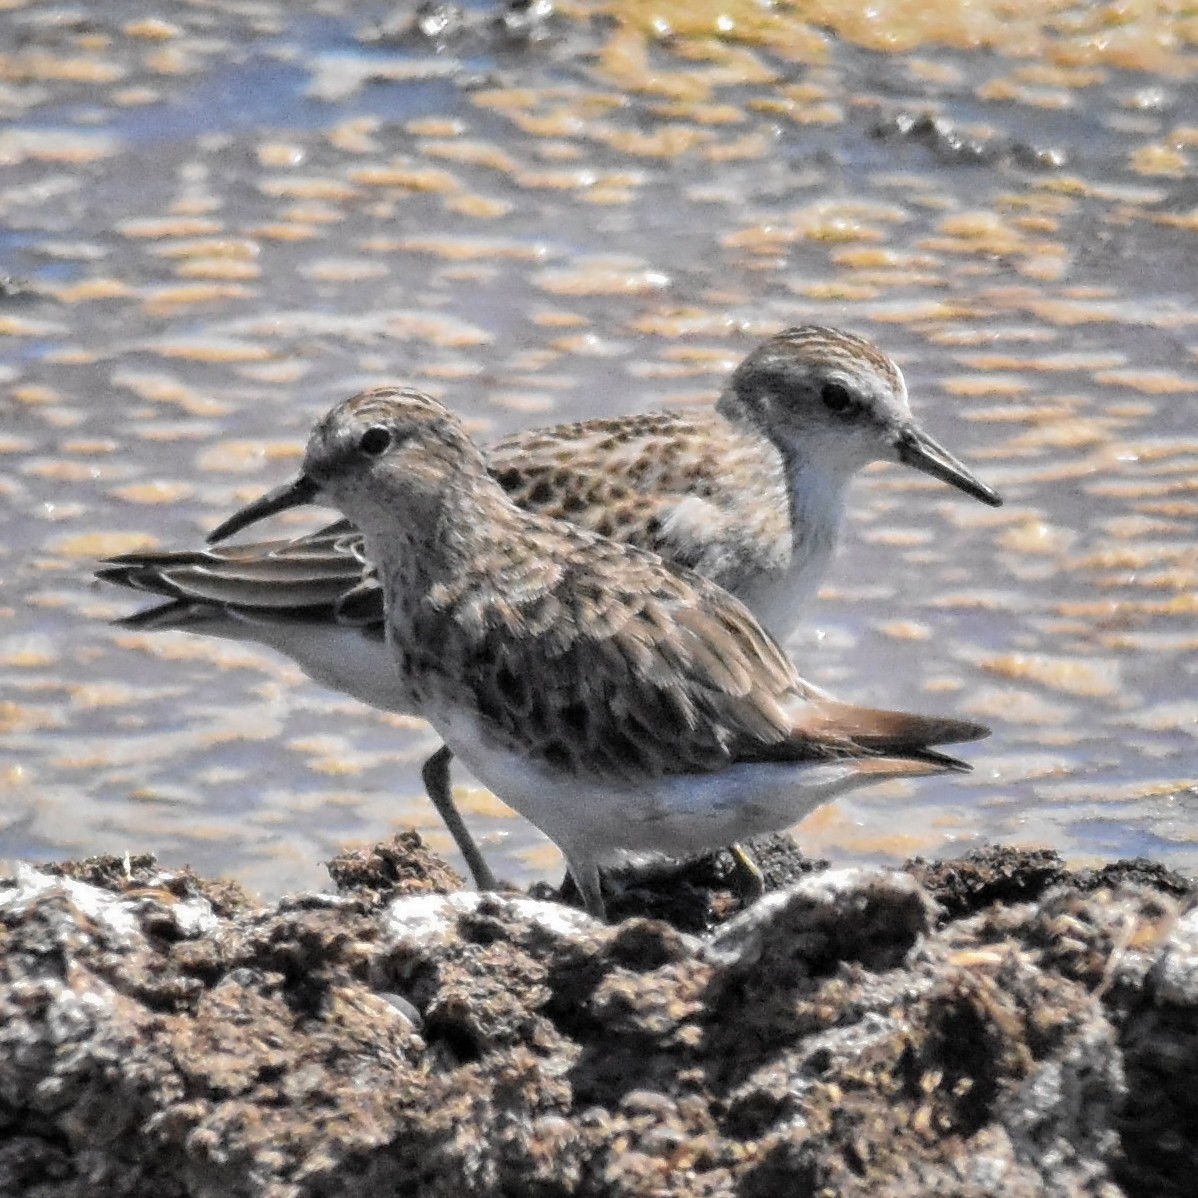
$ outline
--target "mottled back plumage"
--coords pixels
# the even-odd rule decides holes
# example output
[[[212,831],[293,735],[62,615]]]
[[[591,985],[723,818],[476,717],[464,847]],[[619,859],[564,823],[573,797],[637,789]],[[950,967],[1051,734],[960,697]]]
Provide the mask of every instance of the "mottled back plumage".
[[[437,584],[420,603],[397,599],[398,618],[410,621],[395,637],[401,668],[430,681],[438,701],[474,706],[491,733],[506,746],[565,772],[632,779],[719,770],[742,754],[786,739],[792,724],[784,705],[801,690],[789,660],[740,603],[699,577],[671,569],[649,555],[534,516],[520,521],[519,536],[498,536],[477,547],[476,571]]]

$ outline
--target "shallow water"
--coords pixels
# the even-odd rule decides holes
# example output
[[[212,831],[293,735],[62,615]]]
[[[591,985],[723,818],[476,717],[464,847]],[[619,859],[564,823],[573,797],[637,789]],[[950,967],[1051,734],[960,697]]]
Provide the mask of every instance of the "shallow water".
[[[819,27],[753,4],[570,5],[533,41],[497,36],[480,4],[463,33],[442,43],[380,36],[385,6],[251,4],[105,4],[102,17],[29,2],[0,11],[0,271],[19,281],[0,302],[0,734],[0,856],[38,858],[147,848],[273,893],[321,881],[320,859],[413,822],[448,847],[419,789],[419,763],[435,742],[424,727],[323,692],[270,653],[178,634],[135,635],[107,625],[137,600],[89,581],[96,557],[144,545],[191,545],[236,505],[289,475],[315,415],[362,384],[403,379],[443,396],[486,436],[560,419],[708,400],[758,337],[789,324],[820,320],[872,336],[902,364],[917,413],[1008,500],[994,511],[889,465],[858,482],[844,545],[794,654],[806,676],[858,701],[958,712],[991,722],[995,736],[969,751],[975,774],[878,789],[825,808],[799,829],[804,846],[844,861],[951,852],[985,840],[1056,846],[1075,860],[1144,853],[1198,871],[1198,478],[1195,20],[1112,23],[1086,7],[943,5],[874,7],[872,24],[839,5],[807,6]],[[558,869],[541,837],[464,780],[459,798],[502,873],[524,880]]]

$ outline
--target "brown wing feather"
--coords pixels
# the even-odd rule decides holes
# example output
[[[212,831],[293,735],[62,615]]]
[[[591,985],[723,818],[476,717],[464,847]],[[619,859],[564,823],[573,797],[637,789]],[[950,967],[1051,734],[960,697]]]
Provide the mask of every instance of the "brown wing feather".
[[[638,778],[712,771],[733,762],[747,750],[787,739],[793,722],[786,706],[799,697],[799,682],[786,655],[737,600],[700,577],[670,570],[659,558],[536,517],[528,525],[537,547],[508,562],[500,545],[480,573],[488,578],[487,587],[463,585],[456,594],[441,594],[412,614],[416,625],[403,644],[406,654],[424,658],[415,668],[439,686],[460,688],[449,696],[478,708],[493,735],[517,748],[530,744],[533,757],[577,772]],[[530,562],[541,584],[537,593],[520,600]],[[556,610],[560,618],[542,622],[545,606]]]
[[[776,556],[788,552],[789,536],[786,507],[775,500],[781,468],[761,442],[745,438],[711,409],[691,412],[662,411],[519,432],[496,443],[490,450],[491,471],[518,505],[660,554],[671,564],[691,568],[723,584],[777,567]],[[365,559],[363,537],[348,520],[341,519],[316,532],[294,539],[224,545],[197,552],[127,554],[110,560],[97,573],[103,580],[173,598],[227,605],[254,614],[326,619],[380,633],[383,626],[383,594],[372,567]],[[744,503],[744,494],[728,495],[725,484],[730,474],[756,479],[764,489],[761,503]],[[677,518],[682,504],[699,505],[684,521]]]
[[[924,749],[938,745],[972,741],[989,735],[989,729],[975,722],[943,717],[922,716],[905,712],[863,707],[825,698],[804,710],[796,724],[811,735],[829,735],[832,731],[876,752],[896,752],[908,749]]]
[[[990,734],[987,727],[974,722],[852,705],[821,694],[810,701],[792,708],[793,734],[786,742],[765,747],[755,760],[789,760],[823,756],[884,757],[891,756],[922,763],[938,770],[969,770],[967,764],[947,754],[937,752],[933,746],[980,740]]]

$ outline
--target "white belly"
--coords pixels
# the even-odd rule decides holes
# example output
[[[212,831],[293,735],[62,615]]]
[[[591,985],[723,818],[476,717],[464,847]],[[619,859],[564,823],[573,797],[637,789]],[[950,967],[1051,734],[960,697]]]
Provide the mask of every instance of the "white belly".
[[[460,709],[423,712],[455,755],[487,788],[549,836],[571,860],[604,861],[622,852],[694,853],[719,848],[757,835],[784,830],[826,801],[867,781],[850,762],[735,765],[717,774],[674,776],[628,784],[589,777],[568,777],[522,757],[499,750],[483,735],[477,719]]]
[[[349,696],[381,710],[415,715],[389,647],[354,628],[331,623],[306,623],[274,622],[242,616],[235,626],[240,639],[251,639],[284,654],[297,664],[306,675],[321,685]]]

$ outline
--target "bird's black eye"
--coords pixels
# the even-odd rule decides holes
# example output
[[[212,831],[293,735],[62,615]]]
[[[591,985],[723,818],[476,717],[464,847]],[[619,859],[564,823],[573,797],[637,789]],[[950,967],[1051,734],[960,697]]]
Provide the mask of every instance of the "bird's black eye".
[[[361,436],[358,446],[359,450],[364,454],[371,457],[377,457],[384,453],[392,443],[392,435],[386,428],[379,426],[371,426]]]
[[[828,410],[838,415],[846,415],[857,408],[857,402],[848,388],[840,383],[828,382],[821,388],[821,400]]]

